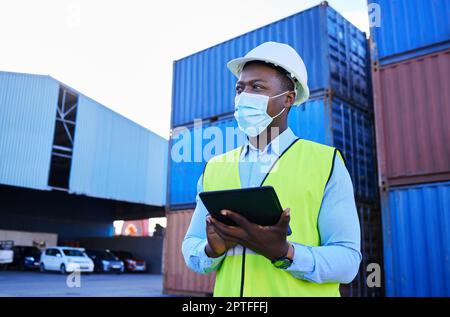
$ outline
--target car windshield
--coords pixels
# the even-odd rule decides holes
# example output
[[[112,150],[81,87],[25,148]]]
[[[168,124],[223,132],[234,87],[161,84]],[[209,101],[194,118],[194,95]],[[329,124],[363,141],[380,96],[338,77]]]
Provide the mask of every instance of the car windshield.
[[[80,250],[72,249],[63,249],[64,255],[69,256],[80,257],[84,257],[83,251],[82,253]]]

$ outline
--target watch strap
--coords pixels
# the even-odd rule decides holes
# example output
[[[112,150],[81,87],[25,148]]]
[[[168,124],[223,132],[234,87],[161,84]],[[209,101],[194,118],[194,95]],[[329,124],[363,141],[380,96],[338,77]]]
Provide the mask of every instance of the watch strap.
[[[293,261],[294,249],[293,245],[289,243],[289,247],[286,255],[283,256],[272,261],[271,262],[276,268],[285,269],[289,268],[292,265]]]

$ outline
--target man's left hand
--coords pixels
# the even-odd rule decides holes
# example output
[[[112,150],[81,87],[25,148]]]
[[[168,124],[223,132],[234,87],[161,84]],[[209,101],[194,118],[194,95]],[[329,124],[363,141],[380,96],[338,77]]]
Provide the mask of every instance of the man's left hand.
[[[229,226],[213,218],[210,219],[215,230],[224,240],[233,241],[262,255],[272,261],[281,257],[287,254],[289,247],[289,245],[286,239],[290,218],[290,209],[286,208],[282,214],[278,223],[273,226],[263,226],[249,222],[246,218],[235,212],[228,210],[221,210],[222,215],[227,217],[234,221],[239,226]]]

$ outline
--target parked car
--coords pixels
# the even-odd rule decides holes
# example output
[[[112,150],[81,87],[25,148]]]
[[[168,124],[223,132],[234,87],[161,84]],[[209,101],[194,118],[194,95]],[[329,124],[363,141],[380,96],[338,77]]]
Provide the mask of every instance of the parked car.
[[[14,241],[10,240],[4,240],[0,241],[0,266],[3,266],[6,270],[7,265],[13,262],[14,251],[13,250],[14,245]]]
[[[77,270],[81,272],[93,272],[94,268],[94,264],[92,260],[85,254],[84,249],[79,248],[67,247],[51,247],[45,249],[42,253],[40,263],[40,270],[43,272],[47,270],[59,271],[63,274]]]
[[[147,268],[145,260],[135,257],[131,252],[123,251],[112,251],[112,253],[124,262],[126,270],[132,272],[145,272]]]
[[[113,272],[120,273],[124,272],[125,268],[124,262],[122,261],[108,250],[101,251],[91,250],[86,250],[86,253],[91,259],[94,263],[94,271],[98,273]]]
[[[41,253],[41,251],[39,248],[32,246],[14,246],[13,250],[14,252],[14,259],[12,265],[13,266],[23,270],[32,269],[39,269]]]

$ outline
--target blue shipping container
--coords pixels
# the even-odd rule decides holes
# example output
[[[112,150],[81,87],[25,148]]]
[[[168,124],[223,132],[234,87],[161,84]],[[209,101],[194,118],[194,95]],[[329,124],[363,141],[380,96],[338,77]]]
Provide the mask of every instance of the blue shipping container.
[[[234,107],[235,84],[236,78],[228,71],[226,64],[229,60],[245,55],[248,51],[266,41],[274,41],[286,43],[290,45],[299,52],[305,62],[309,76],[308,85],[311,91],[326,89],[331,89],[341,96],[363,107],[368,107],[368,90],[367,43],[365,34],[359,30],[328,5],[322,4],[219,44],[174,62],[173,75],[172,111],[171,126],[176,127],[192,123],[194,119],[206,119],[232,112]]]
[[[203,122],[201,126],[181,127],[174,130],[171,140],[171,149],[169,155],[169,178],[168,199],[171,209],[175,209],[192,208],[195,204],[195,199],[197,191],[197,182],[202,172],[207,161],[213,156],[221,154],[243,144],[245,140],[245,135],[238,129],[235,117],[227,117],[215,122]],[[224,142],[225,138],[229,143]]]
[[[48,76],[26,74],[6,72],[0,72],[0,184],[45,190],[50,190],[48,180],[55,125],[55,119],[58,99],[59,83],[55,80]]]
[[[351,176],[355,190],[355,195],[359,201],[374,202],[377,198],[377,190],[376,165],[374,147],[375,142],[374,138],[373,123],[372,117],[363,111],[352,106],[339,98],[335,97],[322,96],[311,100],[299,107],[294,107],[289,114],[289,125],[298,137],[337,147],[341,151],[345,158],[347,167]]]
[[[375,44],[373,54],[373,58],[380,61],[381,65],[385,65],[442,50],[450,47],[450,1],[446,0],[368,0],[369,4],[375,4],[379,5],[380,13],[380,25],[371,28],[371,35]],[[370,13],[375,15],[375,9]]]
[[[384,249],[384,267],[386,283],[386,296],[450,296],[450,182],[441,182],[407,187],[391,188],[387,196],[382,199],[382,214]]]
[[[373,202],[377,196],[375,159],[372,120],[366,113],[351,106],[338,98],[330,98],[323,95],[301,106],[292,108],[289,115],[289,125],[297,136],[325,144],[332,145],[341,150],[347,162],[347,166],[353,180],[356,195],[359,201]],[[169,203],[171,209],[192,208],[195,204],[196,187],[197,182],[210,155],[212,146],[211,139],[214,141],[217,151],[212,151],[214,155],[219,154],[241,145],[246,138],[237,127],[237,123],[232,116],[218,121],[205,123],[200,127],[181,127],[175,130],[171,143],[171,153],[169,153]],[[228,144],[224,144],[224,136],[228,133],[236,133],[236,137]],[[205,135],[204,130],[212,126],[216,127],[216,133]]]

